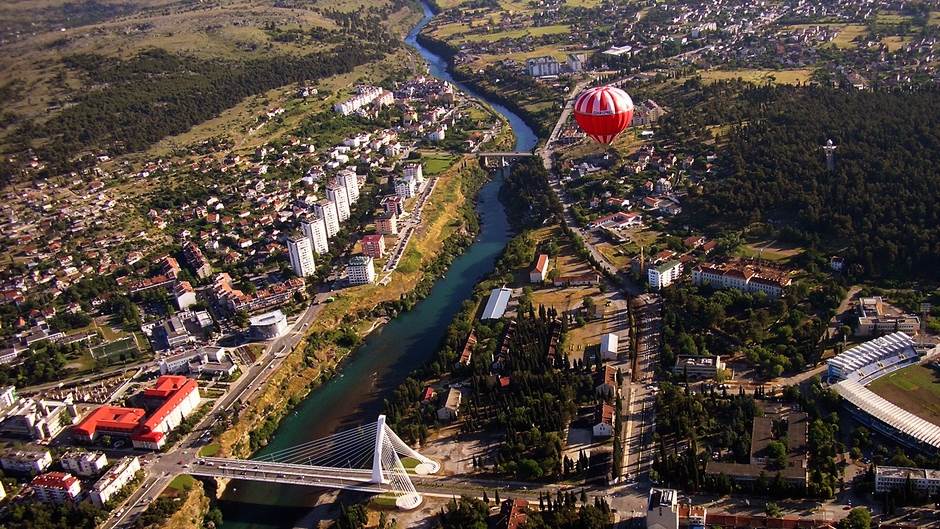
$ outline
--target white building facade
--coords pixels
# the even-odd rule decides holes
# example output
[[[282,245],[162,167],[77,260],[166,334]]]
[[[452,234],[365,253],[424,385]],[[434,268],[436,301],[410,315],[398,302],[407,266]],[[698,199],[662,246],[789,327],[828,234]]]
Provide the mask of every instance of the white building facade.
[[[311,240],[305,236],[293,236],[288,239],[288,249],[292,269],[297,276],[302,277],[307,277],[315,274],[315,264],[313,250]]]
[[[314,252],[318,255],[323,255],[329,251],[328,239],[329,239],[325,222],[323,218],[315,215],[309,215],[301,223],[301,228],[306,236],[311,241]]]
[[[351,214],[349,198],[348,198],[345,187],[335,182],[328,185],[326,190],[328,199],[335,204],[338,220],[341,223],[349,219]]]
[[[334,203],[329,200],[323,199],[314,204],[314,211],[317,216],[323,220],[326,229],[327,237],[331,238],[339,232],[340,226],[336,207]]]
[[[374,283],[376,276],[374,268],[374,263],[372,258],[367,256],[360,255],[352,258],[346,267],[349,283],[353,285],[358,285]]]

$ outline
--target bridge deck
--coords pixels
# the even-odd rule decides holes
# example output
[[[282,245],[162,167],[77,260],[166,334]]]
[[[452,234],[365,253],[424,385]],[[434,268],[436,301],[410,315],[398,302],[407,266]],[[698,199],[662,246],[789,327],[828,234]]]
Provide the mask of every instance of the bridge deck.
[[[526,151],[509,151],[505,152],[479,152],[474,154],[480,157],[531,157],[536,155],[532,152]]]
[[[371,469],[346,469],[246,460],[218,458],[201,458],[186,468],[186,472],[194,476],[219,477],[254,481],[300,485],[367,492],[382,493],[391,490],[385,484],[371,483]]]

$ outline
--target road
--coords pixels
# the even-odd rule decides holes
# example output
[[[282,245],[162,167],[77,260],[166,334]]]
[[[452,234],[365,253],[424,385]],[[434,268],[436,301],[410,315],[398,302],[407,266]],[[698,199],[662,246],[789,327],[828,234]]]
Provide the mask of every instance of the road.
[[[147,509],[149,505],[183,468],[194,460],[202,443],[200,439],[224,413],[243,402],[245,398],[252,396],[263,386],[284,360],[289,352],[300,342],[309,326],[323,309],[320,297],[326,297],[321,294],[296,320],[286,334],[270,342],[256,362],[246,370],[224,395],[213,403],[212,408],[199,423],[168,452],[143,455],[140,461],[147,475],[142,486],[121,505],[113,510],[111,516],[99,527],[106,529],[126,526]]]

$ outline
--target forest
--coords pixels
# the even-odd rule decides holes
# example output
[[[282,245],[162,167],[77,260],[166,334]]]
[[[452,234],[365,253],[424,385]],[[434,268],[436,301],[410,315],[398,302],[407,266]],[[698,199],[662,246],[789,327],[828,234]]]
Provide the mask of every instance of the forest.
[[[380,46],[358,42],[346,44],[326,53],[315,53],[298,57],[283,56],[245,61],[210,60],[174,55],[159,49],[145,51],[126,61],[93,54],[77,54],[65,58],[66,65],[82,74],[88,84],[101,87],[76,96],[74,103],[43,123],[27,122],[20,126],[17,136],[22,142],[33,143],[44,140],[38,151],[42,158],[50,161],[52,171],[64,168],[73,157],[103,149],[111,155],[141,150],[169,135],[181,133],[233,106],[246,97],[294,82],[322,78],[349,71],[356,66],[378,59],[384,51]]]
[[[690,222],[721,228],[744,228],[755,223],[769,223],[781,238],[846,257],[849,274],[858,277],[937,277],[940,270],[940,188],[936,169],[940,156],[940,90],[932,89],[905,92],[865,91],[847,92],[821,87],[758,86],[730,89],[709,88],[712,103],[698,105],[700,124],[707,125],[715,120],[707,115],[714,109],[732,125],[720,161],[720,177],[707,182],[700,194],[691,195],[686,209]],[[828,171],[822,146],[831,138],[836,146],[834,168]],[[721,101],[734,100],[725,110]]]

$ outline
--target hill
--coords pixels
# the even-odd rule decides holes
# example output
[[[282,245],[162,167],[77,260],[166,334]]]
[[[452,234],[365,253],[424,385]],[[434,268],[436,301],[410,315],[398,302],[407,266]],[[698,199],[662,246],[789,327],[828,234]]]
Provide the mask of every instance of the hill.
[[[740,118],[732,125],[720,159],[720,177],[707,182],[701,194],[690,198],[689,210],[697,223],[742,228],[757,221],[772,225],[781,237],[843,255],[856,275],[899,277],[937,277],[940,272],[940,185],[940,127],[940,92],[934,89],[915,92],[847,92],[819,87],[762,87],[744,88],[735,107]],[[830,137],[837,145],[835,169],[828,172],[821,147]]]

